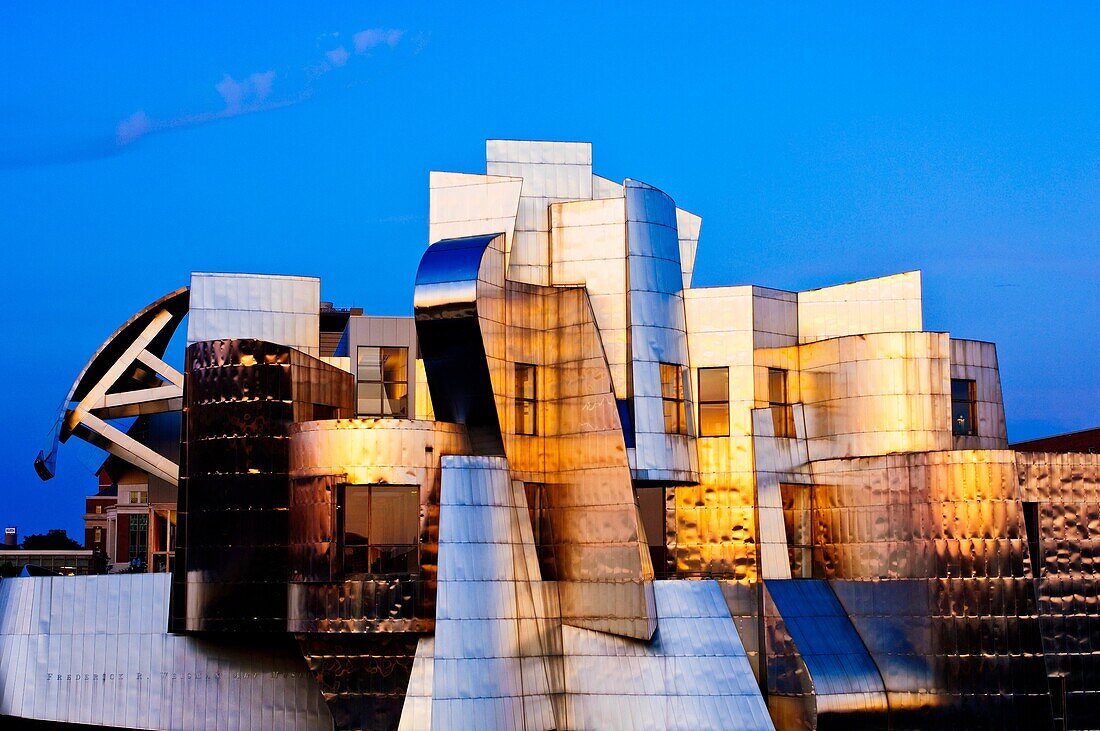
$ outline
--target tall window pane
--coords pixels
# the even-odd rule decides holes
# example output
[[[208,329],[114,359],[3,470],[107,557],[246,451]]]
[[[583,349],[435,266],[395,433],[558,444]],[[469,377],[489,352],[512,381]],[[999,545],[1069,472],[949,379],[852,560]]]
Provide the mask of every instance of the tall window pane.
[[[148,515],[129,515],[129,553],[128,557],[130,561],[139,560],[143,565],[146,561],[148,548]]]
[[[768,390],[770,407],[773,419],[774,436],[787,438],[795,436],[793,409],[789,398],[788,383],[788,373],[786,369],[768,368]]]
[[[977,416],[976,411],[976,382],[971,379],[951,379],[952,413],[952,431],[954,436],[971,436],[977,434],[976,427]]]
[[[698,369],[699,429],[699,437],[729,436],[729,367],[713,367]]]
[[[537,370],[535,365],[520,363],[515,363],[515,400],[516,407],[515,420],[517,433],[523,435],[537,435]]]
[[[367,574],[415,573],[419,567],[419,490],[416,486],[394,485],[346,485],[343,490],[342,519],[343,562],[345,575]]]
[[[686,434],[687,430],[682,370],[682,366],[675,364],[659,363],[665,428],[666,433],[673,434]]]
[[[408,347],[359,346],[357,350],[356,374],[357,378],[357,412],[359,416],[404,418],[408,416]]]

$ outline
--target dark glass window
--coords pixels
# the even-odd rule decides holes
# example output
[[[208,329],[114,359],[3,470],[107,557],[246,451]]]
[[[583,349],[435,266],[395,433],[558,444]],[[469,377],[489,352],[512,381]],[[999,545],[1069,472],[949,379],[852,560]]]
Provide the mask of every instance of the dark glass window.
[[[346,485],[343,490],[342,516],[343,528],[343,558],[345,575],[364,574],[416,573],[419,568],[419,516],[420,512],[419,489],[415,486],[393,485]]]
[[[954,436],[969,436],[977,434],[976,427],[977,416],[976,411],[976,382],[971,379],[951,379],[952,415],[952,431]]]
[[[812,485],[781,484],[780,487],[789,558],[792,578],[812,578],[813,572],[812,496]]]
[[[664,416],[665,432],[671,434],[686,434],[687,430],[682,367],[676,364],[659,363]]]
[[[143,565],[147,558],[148,542],[148,515],[129,515],[129,545],[128,558],[130,561],[139,560]]]
[[[537,435],[537,370],[535,365],[520,363],[515,363],[515,409],[516,433],[523,435]]]
[[[1033,578],[1038,579],[1042,578],[1042,571],[1044,563],[1044,559],[1041,549],[1041,540],[1038,503],[1031,501],[1023,501],[1022,505],[1026,531],[1027,535],[1029,556],[1031,564]]]
[[[794,425],[793,410],[789,397],[788,382],[788,371],[784,369],[768,368],[768,389],[770,408],[772,413],[774,429],[774,436],[787,438],[796,436]]]
[[[398,347],[358,346],[357,351],[357,412],[358,416],[408,418],[408,347]]]
[[[729,436],[729,367],[711,367],[698,369],[699,437]]]

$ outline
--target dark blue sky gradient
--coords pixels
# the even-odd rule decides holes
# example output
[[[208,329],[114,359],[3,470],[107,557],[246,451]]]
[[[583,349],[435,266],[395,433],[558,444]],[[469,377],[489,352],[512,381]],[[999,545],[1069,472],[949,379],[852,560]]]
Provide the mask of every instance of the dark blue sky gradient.
[[[59,526],[82,536],[82,496],[96,489],[88,465],[63,448],[56,480],[40,484],[30,464],[70,383],[96,346],[133,311],[186,281],[192,269],[321,275],[323,298],[378,314],[410,314],[412,277],[427,240],[428,170],[484,171],[484,138],[591,140],[598,174],[617,180],[628,176],[652,183],[704,218],[696,284],[753,283],[796,290],[911,269],[924,270],[926,328],[997,342],[1012,440],[1100,425],[1097,383],[1100,252],[1100,6],[1090,4],[887,3],[671,8],[672,4],[510,3],[475,11],[468,3],[405,6],[361,3],[225,6],[216,3],[52,4],[7,2],[0,11],[0,229],[6,276],[0,317],[8,352],[0,361],[0,454],[8,470],[0,498],[0,522],[25,534]]]

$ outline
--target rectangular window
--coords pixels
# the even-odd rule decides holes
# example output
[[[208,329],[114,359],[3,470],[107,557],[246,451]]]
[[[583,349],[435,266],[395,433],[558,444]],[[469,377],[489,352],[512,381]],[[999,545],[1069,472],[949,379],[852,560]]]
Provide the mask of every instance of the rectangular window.
[[[373,417],[408,418],[408,347],[358,346],[357,351],[357,412],[359,416]]]
[[[813,562],[812,557],[813,547],[812,520],[812,485],[780,484],[784,520],[792,578],[813,578]]]
[[[419,489],[415,486],[378,484],[380,485],[347,485],[343,487],[342,516],[343,559],[345,576],[357,574],[406,574],[419,572],[419,520],[420,510]]]
[[[144,504],[148,502],[148,491],[141,491],[135,490],[129,492],[129,504]]]
[[[522,435],[537,435],[537,370],[535,365],[520,363],[515,363],[515,409],[516,433]]]
[[[784,369],[768,368],[768,386],[769,402],[773,419],[774,437],[792,438],[796,435],[793,416],[793,409],[789,399],[788,380],[788,371]]]
[[[147,559],[148,543],[148,515],[129,515],[129,545],[128,558],[131,562],[139,561],[143,567]]]
[[[673,434],[687,434],[682,366],[677,364],[659,363],[665,428],[666,433]]]
[[[102,529],[98,527],[94,529],[94,537],[93,541],[96,548],[99,548],[102,541]]]
[[[698,368],[699,437],[708,437],[729,436],[729,367]]]
[[[976,381],[971,379],[951,379],[952,415],[952,431],[954,436],[971,436],[977,434],[976,427],[977,416],[976,411]]]

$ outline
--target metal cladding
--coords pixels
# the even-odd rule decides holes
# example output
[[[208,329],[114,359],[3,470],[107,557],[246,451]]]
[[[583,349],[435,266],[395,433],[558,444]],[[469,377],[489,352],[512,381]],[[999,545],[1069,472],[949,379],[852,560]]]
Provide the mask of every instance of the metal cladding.
[[[286,629],[298,636],[302,651],[340,728],[393,728],[401,715],[419,636],[435,631],[440,499],[440,460],[446,455],[469,452],[465,431],[455,424],[401,419],[353,419],[300,422],[290,426],[289,579]],[[364,573],[344,540],[346,492],[374,485],[414,487],[418,494],[418,513],[413,516],[417,559],[387,573]]]
[[[352,376],[288,346],[256,340],[221,340],[188,345],[182,449],[183,473],[179,496],[178,540],[172,625],[176,631],[286,631],[287,615],[289,458],[287,432],[292,422],[351,415]]]
[[[619,416],[592,312],[582,289],[543,287],[504,280],[503,234],[441,241],[428,248],[418,273],[415,303],[421,350],[437,418],[452,417],[467,427],[474,454],[506,455],[514,478],[523,481],[536,504],[543,564],[548,577],[558,581],[563,618],[567,623],[647,639],[655,630],[651,582],[653,573],[636,510]],[[516,364],[530,365],[535,375],[530,429],[519,423]],[[455,380],[460,373],[470,380]]]
[[[24,578],[0,579],[0,727],[8,728],[12,717],[52,722],[49,728],[65,728],[64,724],[100,725],[115,728],[152,728],[191,731],[226,728],[254,731],[273,729],[330,730],[332,719],[307,669],[290,638],[269,637],[260,642],[241,637],[195,637],[166,634],[170,584],[168,574]]]
[[[321,304],[315,278],[195,273],[191,284],[141,310],[97,351],[68,394],[54,440],[35,463],[44,479],[54,474],[56,444],[77,433],[167,484],[179,477],[179,537],[168,613],[165,576],[0,581],[0,717],[151,728],[530,729],[1095,729],[1100,727],[1100,617],[1095,560],[1100,531],[1100,459],[1097,455],[1009,451],[996,346],[923,330],[921,273],[909,272],[800,293],[753,286],[693,287],[702,220],[652,185],[595,176],[588,143],[489,140],[485,174],[430,173],[429,241],[415,278],[414,317],[373,318]],[[108,421],[183,409],[180,467]],[[169,337],[191,305],[185,376],[162,361]]]
[[[1100,713],[1100,593],[1097,589],[1100,567],[1096,558],[1100,541],[1100,455],[1092,453],[1017,452],[1016,462],[1028,536],[1029,553],[1037,586],[1039,623],[1042,636],[1042,646],[1057,716],[1063,716],[1068,729],[1096,728]]]

